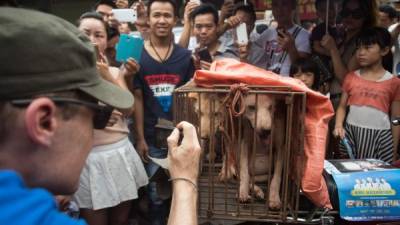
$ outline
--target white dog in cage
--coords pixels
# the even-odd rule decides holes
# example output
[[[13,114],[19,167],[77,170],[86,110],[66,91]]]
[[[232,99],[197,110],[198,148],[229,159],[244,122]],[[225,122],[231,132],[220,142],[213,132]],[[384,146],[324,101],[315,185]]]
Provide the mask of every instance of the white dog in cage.
[[[236,164],[235,157],[231,155],[229,149],[224,151],[227,156],[223,157],[223,162],[219,177],[221,181],[226,182],[234,178],[239,178],[240,182],[239,193],[238,197],[240,202],[248,202],[251,198],[251,190],[258,199],[265,199],[263,190],[253,182],[270,182],[268,200],[270,209],[277,209],[281,208],[280,193],[280,189],[282,173],[282,150],[284,143],[285,130],[283,112],[274,113],[276,110],[280,110],[279,106],[274,98],[266,94],[250,94],[245,97],[246,109],[241,121],[242,127],[240,128],[242,135],[235,141],[235,145],[240,147],[234,150],[239,156],[239,163]],[[188,96],[194,100],[195,113],[199,116],[200,134],[202,139],[206,139],[215,134],[219,126],[222,121],[221,104],[223,96],[209,93],[193,93]],[[236,125],[231,129],[239,129],[238,119],[235,120]],[[216,156],[212,154],[208,156],[209,159]],[[271,154],[268,152],[271,148],[273,151]],[[216,153],[212,149],[209,153]],[[273,143],[272,148],[268,146]],[[256,149],[255,153],[251,149]],[[271,155],[273,159],[268,158]]]
[[[264,182],[270,180],[268,202],[271,209],[281,209],[280,192],[280,188],[282,176],[284,140],[285,133],[284,118],[284,111],[278,102],[277,99],[267,94],[258,94],[258,96],[252,94],[245,97],[246,111],[245,109],[244,117],[249,123],[243,122],[243,134],[247,134],[241,138],[240,143],[241,152],[240,157],[240,194],[239,198],[242,202],[250,200],[249,190],[251,190],[251,177],[258,182]],[[255,188],[253,188],[257,197],[261,197]]]

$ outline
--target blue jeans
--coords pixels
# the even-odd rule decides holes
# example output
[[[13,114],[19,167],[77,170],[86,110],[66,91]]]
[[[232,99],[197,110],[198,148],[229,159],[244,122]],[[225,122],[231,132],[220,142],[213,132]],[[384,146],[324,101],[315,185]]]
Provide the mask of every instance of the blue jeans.
[[[168,213],[168,207],[167,203],[158,196],[156,182],[150,182],[147,189],[148,193],[149,201],[150,199],[149,206],[150,220],[152,225],[166,225],[166,220]],[[168,151],[159,149],[153,146],[149,146],[149,155],[154,158],[166,158]],[[148,175],[150,177],[155,174],[159,167],[158,165],[154,163],[150,160],[149,163],[145,164],[145,168]]]

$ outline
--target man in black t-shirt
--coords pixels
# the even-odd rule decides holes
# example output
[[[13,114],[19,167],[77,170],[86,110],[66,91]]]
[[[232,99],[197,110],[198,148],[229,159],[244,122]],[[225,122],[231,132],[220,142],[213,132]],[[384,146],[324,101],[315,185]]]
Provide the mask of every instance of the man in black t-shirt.
[[[144,161],[149,163],[145,164],[148,175],[151,177],[157,170],[158,166],[148,160],[147,156],[158,158],[165,158],[168,151],[158,149],[154,146],[155,142],[155,126],[159,118],[172,120],[172,94],[174,89],[184,84],[192,78],[194,71],[194,66],[192,61],[191,52],[174,44],[173,39],[172,29],[175,25],[177,20],[177,9],[174,1],[168,0],[151,0],[148,5],[148,14],[150,29],[150,37],[145,41],[144,48],[140,62],[140,70],[134,81],[135,111],[135,124],[137,135],[136,148]],[[150,202],[149,208],[150,214],[151,224],[166,224],[166,217],[168,212],[166,203],[157,195],[157,187],[155,183],[151,182],[148,190]]]

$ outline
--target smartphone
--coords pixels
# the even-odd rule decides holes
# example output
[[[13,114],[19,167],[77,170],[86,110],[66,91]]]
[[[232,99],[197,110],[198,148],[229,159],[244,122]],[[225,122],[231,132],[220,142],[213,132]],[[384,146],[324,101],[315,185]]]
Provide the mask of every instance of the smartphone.
[[[112,12],[116,20],[117,20],[120,22],[129,22],[133,23],[137,21],[137,14],[136,10],[132,9],[112,9]]]
[[[197,54],[200,59],[200,60],[211,63],[213,61],[211,56],[208,50],[209,49],[205,47],[205,48],[200,49],[197,53]]]
[[[248,37],[246,25],[245,23],[241,23],[238,27],[237,25],[236,32],[237,40],[238,44],[248,44]]]
[[[142,38],[137,36],[134,36],[126,34],[121,34],[120,37],[119,41],[116,47],[116,52],[117,52],[116,56],[116,60],[120,62],[125,62],[130,58],[134,58],[138,63],[140,60],[143,49],[144,42]]]
[[[201,0],[190,0],[190,2],[194,2],[198,4],[199,6],[201,4]]]

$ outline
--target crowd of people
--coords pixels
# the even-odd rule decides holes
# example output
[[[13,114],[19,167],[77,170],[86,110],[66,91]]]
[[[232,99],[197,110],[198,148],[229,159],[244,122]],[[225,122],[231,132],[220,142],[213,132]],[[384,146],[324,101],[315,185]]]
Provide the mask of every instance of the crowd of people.
[[[156,125],[160,119],[172,120],[172,96],[174,90],[191,80],[196,70],[209,70],[213,61],[225,58],[231,58],[281,75],[301,80],[307,87],[329,97],[336,112],[335,117],[331,120],[327,148],[327,158],[375,158],[390,163],[398,159],[400,127],[392,125],[391,120],[400,116],[400,47],[398,13],[391,5],[378,5],[375,0],[328,0],[314,0],[319,22],[311,31],[297,21],[297,0],[272,0],[272,13],[274,20],[269,25],[256,26],[257,15],[252,1],[225,0],[219,11],[213,4],[192,0],[185,2],[181,18],[179,6],[174,0],[124,1],[100,0],[87,12],[81,15],[75,26],[59,18],[29,10],[6,7],[0,7],[0,41],[2,48],[0,55],[0,117],[3,121],[0,127],[0,224],[64,224],[119,225],[127,224],[132,210],[132,201],[140,197],[139,188],[145,188],[148,199],[148,223],[154,225],[171,224],[196,224],[197,179],[200,156],[200,147],[194,126],[186,122],[179,123],[168,139],[168,152],[156,146]],[[120,34],[139,33],[144,42],[140,60],[129,59],[124,62],[116,61],[116,48]],[[148,158],[164,158],[169,157],[172,200],[160,195],[160,184],[149,180],[158,170],[160,166]],[[117,21],[111,10],[131,8],[137,11],[137,20],[132,24]],[[66,211],[72,201],[77,203],[81,220],[73,220],[57,212],[56,207]],[[248,43],[238,43],[238,35],[235,28],[244,23],[246,27]],[[177,38],[171,30],[179,24],[183,24],[182,32]],[[15,1],[0,1],[2,5],[16,7]],[[350,154],[341,139],[347,139],[352,149]],[[181,134],[184,140],[178,144]],[[203,56],[205,50],[210,58]]]

